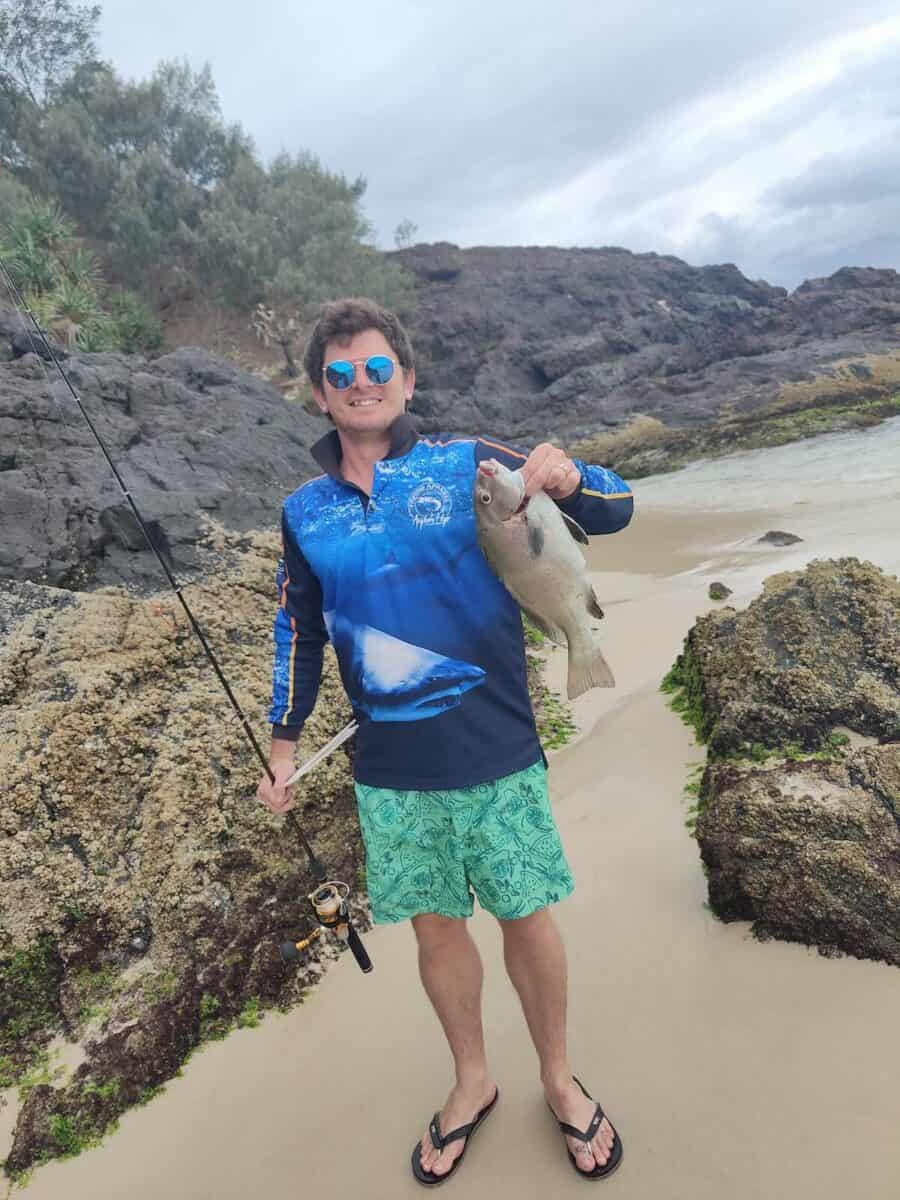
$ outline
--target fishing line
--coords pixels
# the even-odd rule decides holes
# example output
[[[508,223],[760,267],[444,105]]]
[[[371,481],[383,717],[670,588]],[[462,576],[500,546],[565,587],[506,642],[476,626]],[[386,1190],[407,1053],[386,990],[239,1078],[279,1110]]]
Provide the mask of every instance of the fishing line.
[[[275,784],[275,777],[253,731],[180,587],[174,574],[165,560],[105,444],[42,328],[3,260],[0,256],[0,272],[19,318],[26,313],[38,335],[44,349],[60,375],[101,451],[144,537],[177,597],[220,683],[271,783]],[[328,880],[328,872],[313,850],[294,812],[289,811],[285,814],[297,834],[306,852],[317,887],[308,897],[323,925],[334,928],[343,941],[347,941],[363,971],[371,970],[371,963],[350,921],[346,901],[350,891],[346,884]],[[23,330],[29,338],[42,368],[49,395],[53,394],[48,370],[32,331],[23,320]],[[301,942],[282,944],[283,957],[291,958],[317,938],[320,931],[315,931],[309,938]],[[305,764],[292,777],[291,783],[314,764]]]

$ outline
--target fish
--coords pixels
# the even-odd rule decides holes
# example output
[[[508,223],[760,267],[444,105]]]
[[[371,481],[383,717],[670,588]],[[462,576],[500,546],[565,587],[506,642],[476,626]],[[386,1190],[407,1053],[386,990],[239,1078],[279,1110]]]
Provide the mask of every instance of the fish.
[[[590,617],[600,618],[604,615],[588,577],[585,559],[576,542],[587,543],[587,535],[577,523],[566,516],[543,490],[526,499],[523,475],[490,458],[479,463],[473,489],[473,496],[478,542],[489,565],[535,626],[554,642],[568,648],[567,698],[574,699],[594,687],[615,687],[614,675],[592,632]]]
[[[331,640],[338,655],[351,701],[373,721],[413,721],[436,716],[458,706],[465,692],[484,683],[487,673],[477,665],[445,656],[418,645],[405,641],[369,625],[354,623],[330,610],[323,615]]]

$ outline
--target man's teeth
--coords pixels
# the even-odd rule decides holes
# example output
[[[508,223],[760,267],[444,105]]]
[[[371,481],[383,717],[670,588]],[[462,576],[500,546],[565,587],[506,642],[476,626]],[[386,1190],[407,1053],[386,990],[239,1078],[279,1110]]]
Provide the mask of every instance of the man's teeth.
[[[380,403],[380,398],[374,398],[370,399],[360,400],[351,402],[351,407],[366,407],[375,405]]]

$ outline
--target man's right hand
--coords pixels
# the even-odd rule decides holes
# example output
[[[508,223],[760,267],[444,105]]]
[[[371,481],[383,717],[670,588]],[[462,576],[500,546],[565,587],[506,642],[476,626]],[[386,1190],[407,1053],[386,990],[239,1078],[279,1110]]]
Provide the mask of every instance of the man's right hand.
[[[286,787],[286,782],[294,770],[294,742],[274,741],[269,760],[269,766],[275,778],[274,784],[269,778],[268,774],[263,775],[257,790],[257,799],[264,804],[274,813],[283,814],[290,810],[296,803],[295,789]]]

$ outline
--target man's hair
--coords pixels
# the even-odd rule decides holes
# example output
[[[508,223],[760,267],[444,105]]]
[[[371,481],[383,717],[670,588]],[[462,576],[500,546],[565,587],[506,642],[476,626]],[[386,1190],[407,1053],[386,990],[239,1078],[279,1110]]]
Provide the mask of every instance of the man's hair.
[[[321,390],[325,350],[329,343],[347,341],[355,335],[370,330],[376,330],[382,334],[396,355],[401,366],[408,370],[414,367],[414,358],[409,336],[396,315],[368,299],[353,297],[329,302],[322,306],[306,347],[304,357],[304,367],[313,386]]]

